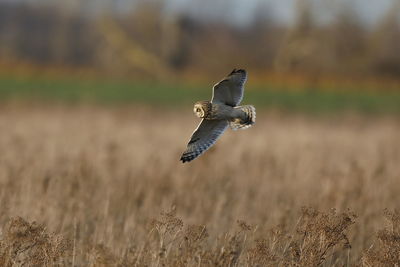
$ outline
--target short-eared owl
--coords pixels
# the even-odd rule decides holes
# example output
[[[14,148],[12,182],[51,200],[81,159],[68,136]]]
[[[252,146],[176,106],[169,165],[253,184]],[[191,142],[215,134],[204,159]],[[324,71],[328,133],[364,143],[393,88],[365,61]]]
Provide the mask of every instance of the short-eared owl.
[[[195,115],[202,119],[198,127],[193,133],[185,151],[180,159],[183,163],[188,162],[196,158],[209,149],[229,126],[234,130],[241,129],[245,129],[250,127],[255,123],[256,113],[253,105],[238,106],[243,98],[244,88],[244,84],[247,78],[247,74],[245,70],[241,69],[234,69],[229,75],[213,87],[213,95],[211,101],[200,101],[195,103],[194,108]]]

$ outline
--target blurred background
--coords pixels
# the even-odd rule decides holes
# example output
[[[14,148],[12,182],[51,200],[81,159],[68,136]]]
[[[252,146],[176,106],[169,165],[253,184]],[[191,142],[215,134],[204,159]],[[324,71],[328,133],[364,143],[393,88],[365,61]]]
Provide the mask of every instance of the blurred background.
[[[0,91],[2,99],[42,100],[127,103],[136,102],[148,104],[157,103],[177,104],[193,102],[198,97],[209,98],[211,94],[210,87],[235,67],[249,69],[248,92],[247,99],[260,106],[294,110],[328,111],[345,109],[397,113],[400,109],[400,2],[395,0],[372,1],[367,4],[359,0],[280,0],[252,0],[246,1],[214,0],[138,0],[66,1],[36,0],[1,0],[0,5]]]
[[[29,266],[56,266],[55,259],[69,266],[174,266],[216,266],[257,266],[286,266],[363,266],[399,266],[399,245],[400,213],[390,213],[399,207],[400,169],[400,0],[67,0],[0,0],[0,234],[0,267],[27,260]],[[257,110],[257,123],[246,131],[226,131],[217,144],[196,160],[183,164],[179,160],[193,131],[200,121],[192,112],[194,101],[211,99],[211,87],[235,68],[245,68],[249,73],[243,104],[253,104]],[[49,235],[42,235],[43,229],[27,223],[34,221],[45,225]],[[301,234],[308,220],[312,237]],[[60,237],[73,241],[73,246],[63,246]],[[318,259],[316,263],[298,263],[304,259]],[[188,240],[199,240],[204,233],[204,240],[189,245]],[[308,243],[310,248],[321,248],[322,254],[303,246]],[[349,209],[358,216],[341,214]],[[393,225],[386,224],[385,215]],[[315,213],[303,206],[315,208]],[[236,237],[244,232],[244,239]]]

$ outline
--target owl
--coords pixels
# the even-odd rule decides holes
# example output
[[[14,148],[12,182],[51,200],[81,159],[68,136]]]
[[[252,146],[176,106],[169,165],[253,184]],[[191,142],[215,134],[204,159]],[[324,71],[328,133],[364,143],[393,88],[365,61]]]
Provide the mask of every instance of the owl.
[[[244,88],[244,84],[247,78],[247,72],[243,69],[234,69],[229,75],[213,87],[213,93],[211,101],[200,101],[195,103],[193,110],[196,116],[202,119],[202,120],[192,135],[186,149],[180,159],[183,163],[191,161],[199,156],[211,147],[224,132],[229,127],[234,130],[241,129],[246,129],[250,127],[255,123],[256,115],[254,106],[248,105],[238,106],[243,98]]]

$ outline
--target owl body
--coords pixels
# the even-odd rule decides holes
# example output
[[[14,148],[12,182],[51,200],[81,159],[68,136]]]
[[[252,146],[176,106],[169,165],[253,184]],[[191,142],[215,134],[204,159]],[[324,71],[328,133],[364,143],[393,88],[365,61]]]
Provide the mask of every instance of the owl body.
[[[234,107],[227,105],[223,103],[213,103],[209,101],[200,101],[195,103],[194,107],[194,111],[195,115],[202,119],[211,120],[226,120],[230,122],[242,122],[244,123],[249,120],[248,113],[242,106]]]
[[[238,106],[243,97],[244,88],[244,84],[247,78],[247,74],[245,70],[240,69],[238,70],[234,69],[227,77],[215,85],[213,89],[213,96],[211,101],[199,101],[195,103],[193,111],[197,117],[202,118],[202,121],[192,135],[187,147],[181,158],[181,162],[187,162],[194,159],[203,153],[215,143],[216,141],[229,126],[233,130],[250,128],[255,122],[256,114],[254,106],[250,105]]]

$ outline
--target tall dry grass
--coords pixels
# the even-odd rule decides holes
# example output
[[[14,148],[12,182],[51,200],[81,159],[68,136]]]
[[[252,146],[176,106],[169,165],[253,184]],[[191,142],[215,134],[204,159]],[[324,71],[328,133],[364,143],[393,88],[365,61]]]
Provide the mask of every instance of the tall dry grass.
[[[128,109],[81,107],[32,107],[10,106],[0,109],[0,264],[6,266],[20,265],[131,266],[310,266],[314,265],[339,266],[354,264],[367,266],[392,265],[400,261],[399,213],[395,211],[400,203],[400,124],[397,118],[377,118],[352,115],[325,117],[310,117],[259,112],[256,125],[249,130],[236,132],[228,131],[215,146],[203,156],[189,164],[181,164],[178,159],[198,121],[191,115],[191,108],[181,111],[152,110],[140,107]]]

